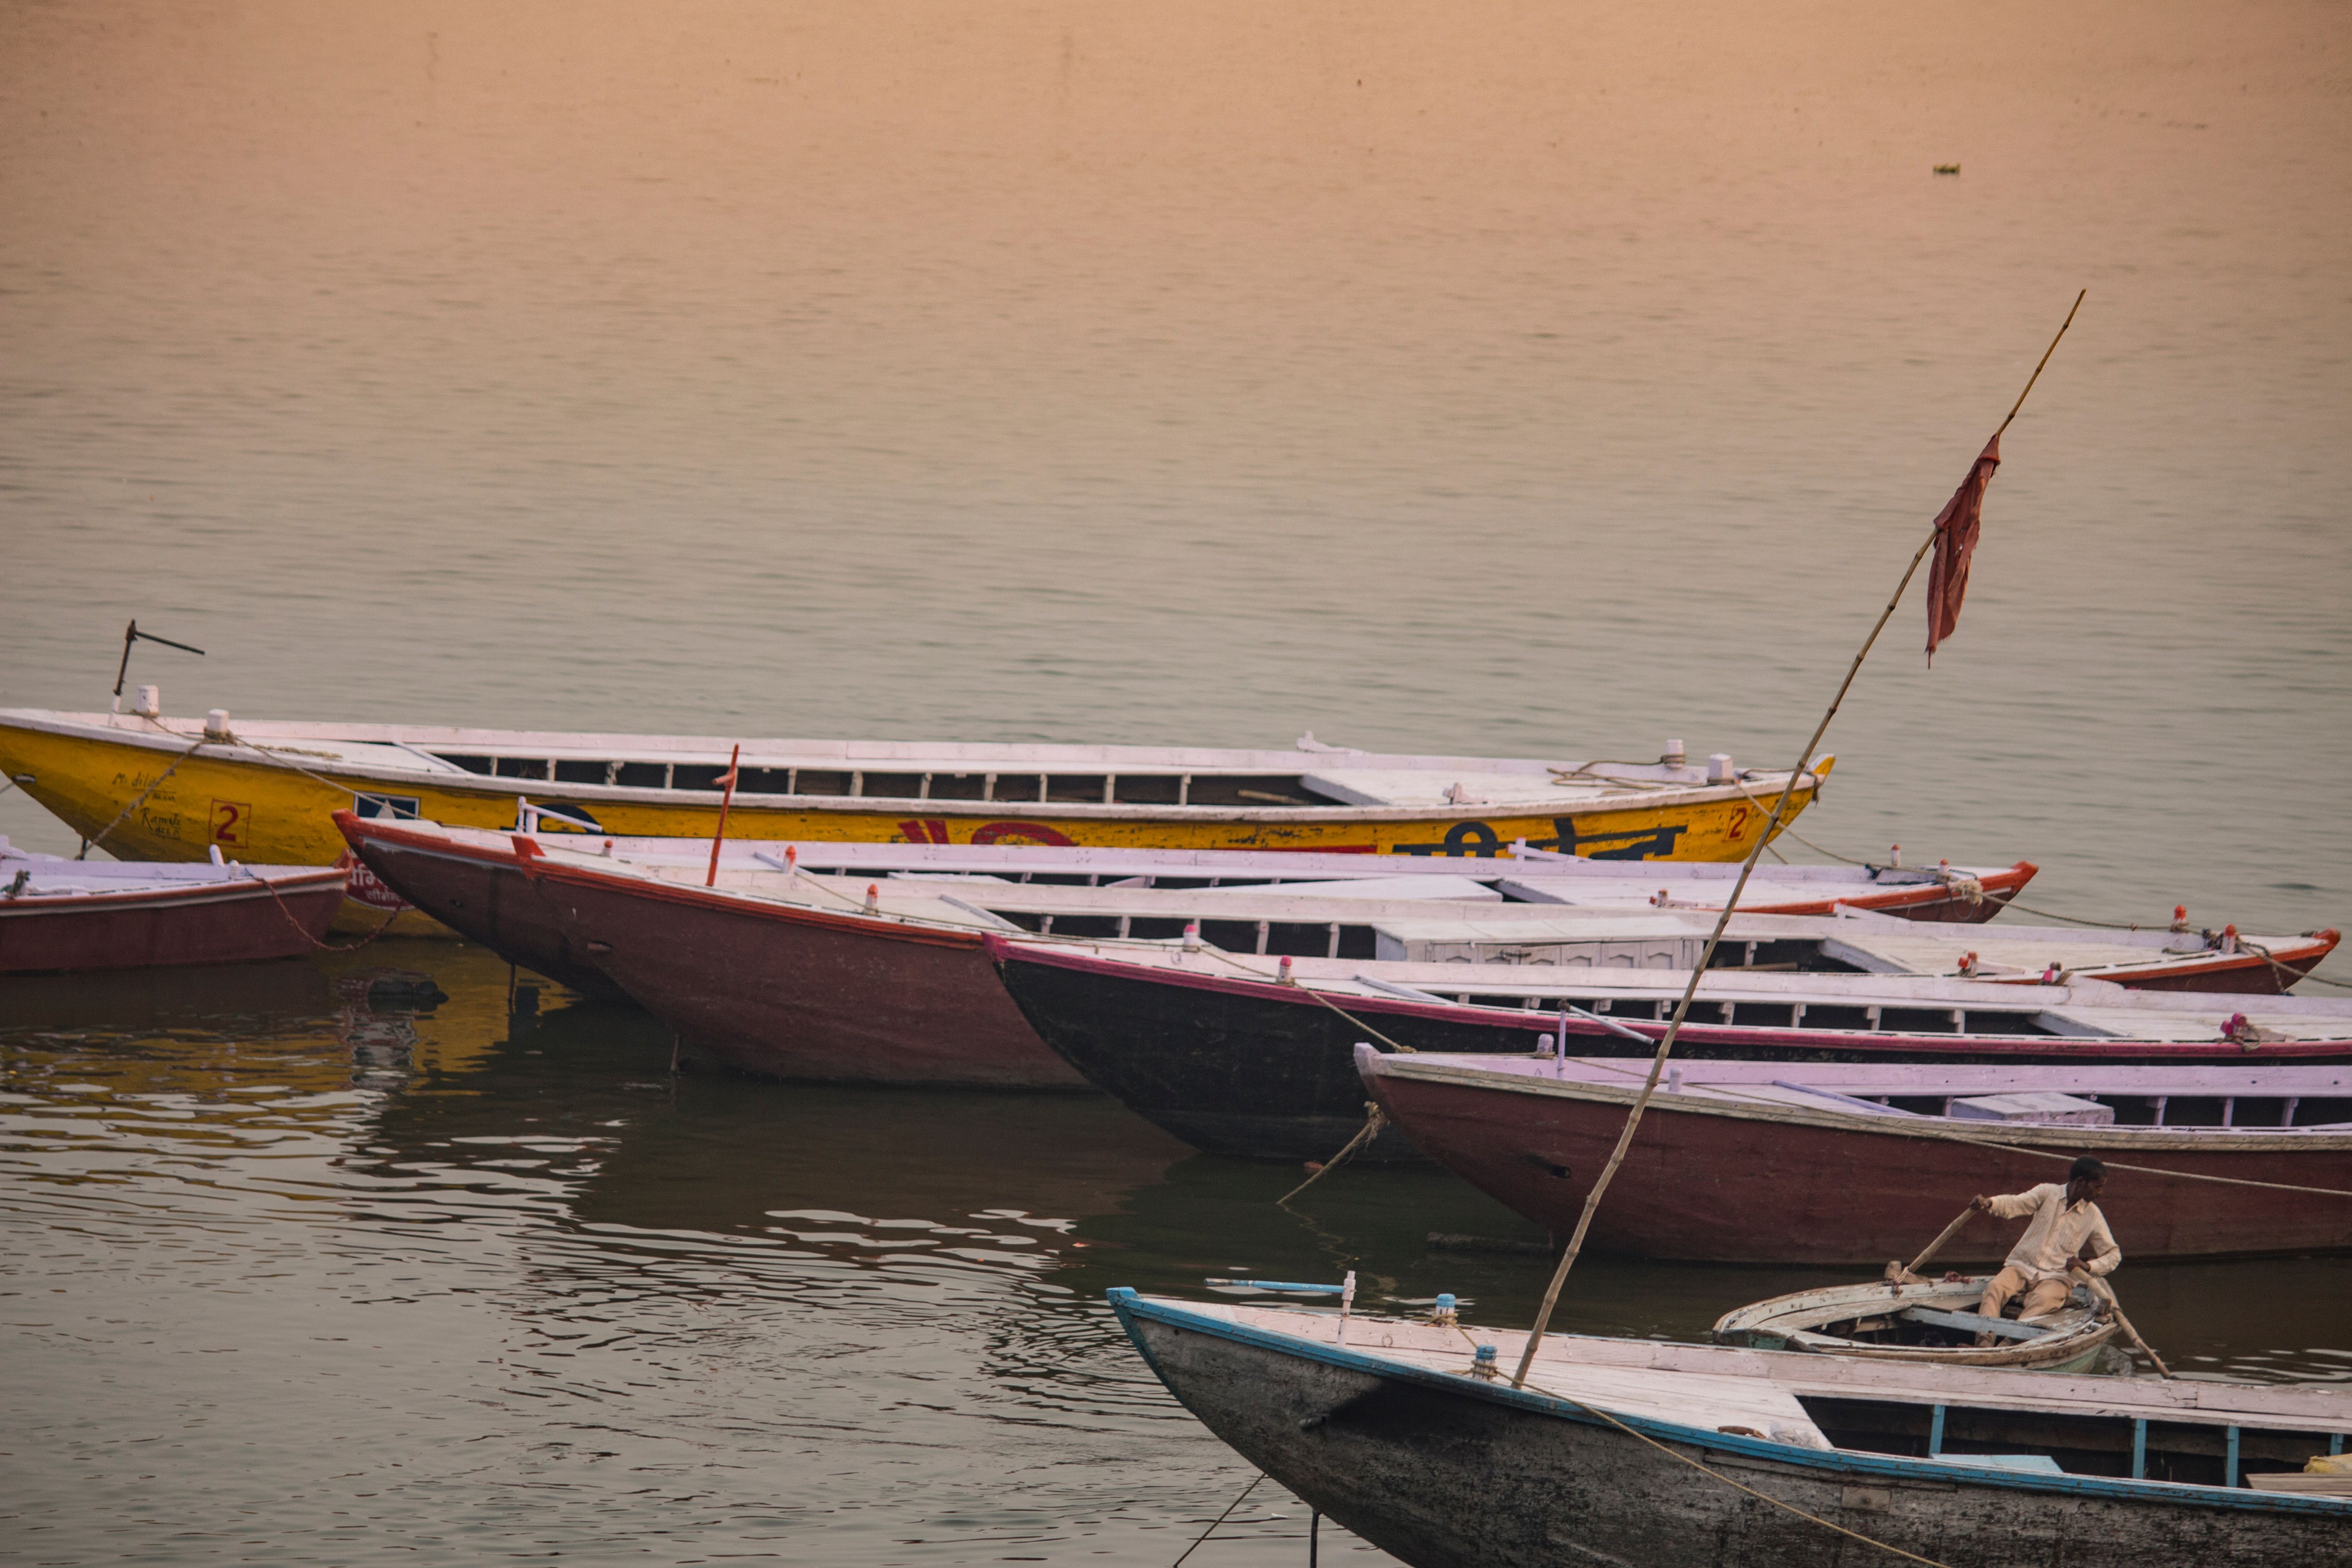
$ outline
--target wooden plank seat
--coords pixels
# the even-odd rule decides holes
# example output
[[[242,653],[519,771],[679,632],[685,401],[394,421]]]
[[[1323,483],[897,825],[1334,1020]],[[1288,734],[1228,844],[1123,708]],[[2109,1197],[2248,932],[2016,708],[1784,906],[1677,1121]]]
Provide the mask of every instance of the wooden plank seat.
[[[1975,1312],[1949,1311],[1919,1306],[1904,1309],[1899,1315],[1905,1319],[1970,1333],[1990,1333],[2000,1337],[2021,1340],[2035,1338],[2051,1331],[2048,1326],[1985,1316]]]

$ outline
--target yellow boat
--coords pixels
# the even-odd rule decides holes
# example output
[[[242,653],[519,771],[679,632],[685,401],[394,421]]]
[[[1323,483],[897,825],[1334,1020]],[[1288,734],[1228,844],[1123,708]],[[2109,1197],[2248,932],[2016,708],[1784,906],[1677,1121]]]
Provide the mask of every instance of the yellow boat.
[[[1738,769],[1722,753],[1693,764],[1677,742],[1654,763],[1382,754],[1319,744],[1309,733],[1292,750],[746,739],[726,834],[730,838],[1278,849],[1491,858],[1514,843],[1601,859],[1730,860],[1744,858],[1790,775]],[[526,802],[543,830],[706,838],[716,832],[732,740],[309,721],[236,721],[218,709],[201,721],[164,717],[152,707],[131,714],[0,709],[0,770],[79,834],[119,858],[167,860],[227,857],[273,864],[331,864],[345,848],[331,812],[493,828],[516,825]],[[1811,802],[1833,761],[1826,757],[1795,783],[1789,819]]]

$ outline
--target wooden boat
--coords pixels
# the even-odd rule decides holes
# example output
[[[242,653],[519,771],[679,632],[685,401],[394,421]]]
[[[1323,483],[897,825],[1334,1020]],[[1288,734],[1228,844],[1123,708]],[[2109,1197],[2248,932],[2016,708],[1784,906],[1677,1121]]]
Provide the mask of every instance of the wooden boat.
[[[2352,1500],[2265,1490],[2246,1482],[2295,1472],[2313,1457],[2340,1451],[2352,1425],[2352,1396],[2332,1387],[2042,1375],[1642,1341],[1554,1336],[1543,1341],[1525,1388],[1477,1372],[1480,1345],[1508,1373],[1522,1354],[1520,1332],[1237,1304],[1201,1305],[1113,1289],[1110,1303],[1138,1351],[1176,1398],[1216,1436],[1304,1502],[1414,1568],[1495,1568],[1569,1563],[1670,1568],[1801,1568],[1897,1561],[1829,1525],[1951,1568],[2144,1568],[2153,1563],[2298,1563],[2339,1561],[2352,1531]]]
[[[2352,1249],[2352,1068],[2283,1064],[2045,1067],[1693,1061],[1670,1069],[1587,1237],[1589,1247],[1660,1259],[1877,1266],[1937,1232],[1978,1193],[2021,1191],[2062,1176],[2074,1157],[2091,1153],[2111,1165],[2104,1208],[2127,1264],[2149,1259],[2259,1256]],[[1620,1058],[1385,1055],[1367,1045],[1354,1052],[1361,1083],[1397,1130],[1423,1152],[1507,1205],[1564,1235],[1574,1227],[1588,1187],[1613,1148],[1649,1066]],[[1945,1247],[1957,1260],[1998,1262],[2021,1227],[1977,1215]]]
[[[1678,750],[1652,763],[1386,754],[1326,746],[1305,735],[1296,750],[744,739],[729,830],[745,838],[1289,849],[1491,859],[1514,842],[1587,858],[1715,861],[1743,858],[1790,775],[1737,768],[1722,754],[1693,766]],[[289,863],[329,863],[342,851],[331,812],[485,827],[518,826],[518,795],[598,834],[707,837],[718,827],[720,778],[739,739],[544,732],[426,726],[228,720],[0,710],[0,768],[79,834],[93,835],[131,807],[105,847],[156,859],[201,859],[209,849]],[[1795,784],[1790,818],[1809,805],[1833,762],[1827,758]]]
[[[237,963],[297,955],[317,948],[343,900],[345,873],[340,868],[243,865],[221,861],[193,865],[78,861],[16,849],[0,837],[0,973],[48,973]]]
[[[1040,1037],[1091,1080],[1171,1133],[1210,1152],[1288,1159],[1326,1158],[1362,1125],[1362,1096],[1352,1068],[1356,1042],[1374,1036],[1423,1053],[1525,1053],[1564,1035],[1580,1053],[1648,1058],[1688,979],[1685,971],[1421,963],[1241,955],[1136,943],[1057,944],[998,936],[988,941],[1005,986]],[[1675,1051],[1685,1060],[1897,1059],[1999,1064],[2352,1062],[2352,1002],[2287,997],[2216,999],[2136,991],[2097,980],[2024,986],[1961,978],[1773,973],[1730,967],[1706,974]],[[1369,1144],[1360,1158],[1412,1158],[1411,1146],[1390,1131]]]
[[[990,847],[726,845],[712,891],[709,846],[694,841],[520,836],[337,816],[362,864],[433,916],[515,962],[593,994],[628,994],[673,1024],[700,1054],[772,1076],[924,1081],[967,1070],[985,1083],[1079,1081],[1018,1016],[979,947],[988,931],[1146,940],[1197,931],[1205,942],[1236,951],[1367,955],[1433,921],[1459,945],[1440,910],[1476,911],[1470,945],[1506,930],[1523,935],[1522,956],[1566,947],[1610,962],[1694,952],[1712,918],[1705,910],[1512,901],[1599,877],[1590,862],[1557,861],[1535,872],[1449,874],[1449,861],[1219,852]],[[1852,911],[1848,918],[1739,916],[1736,931],[1773,958],[1934,929],[1889,917]],[[957,1040],[971,1057],[963,1068],[941,1054]],[[865,874],[896,863],[909,868],[868,881]],[[853,878],[810,869],[820,863],[862,873]],[[864,914],[864,888],[877,887],[875,914]]]
[[[1587,879],[1622,887],[1611,868],[1572,860],[1477,881],[1426,859],[1204,851],[727,843],[712,890],[707,844],[672,839],[584,839],[575,834],[514,835],[338,815],[335,819],[367,869],[428,914],[515,962],[592,995],[633,998],[674,1025],[700,1055],[741,1070],[800,1079],[1075,1088],[1084,1080],[1041,1043],[1011,1004],[980,946],[984,933],[1063,919],[1065,930],[1176,936],[1190,923],[1247,950],[1276,933],[1370,952],[1376,939],[1370,922],[1403,905],[1410,891],[1501,907],[1500,881],[1525,898],[1560,889],[1554,901],[1509,905],[1529,919],[1616,918],[1602,908],[1579,912],[1560,901]],[[1921,884],[1892,879],[1875,891],[1910,910]],[[871,874],[889,889],[868,918],[861,891]],[[1071,886],[1106,881],[1172,883],[1155,888]],[[917,878],[950,877],[953,881],[895,880],[888,867]]]
[[[2102,1315],[2086,1288],[2077,1287],[2070,1302],[2054,1313],[2030,1321],[1984,1317],[1976,1310],[1991,1276],[1983,1274],[1918,1282],[1883,1280],[1797,1291],[1759,1301],[1726,1313],[1712,1328],[1719,1343],[1879,1360],[2059,1372],[2089,1371],[2119,1328],[2113,1315]],[[1990,1347],[1975,1342],[1985,1333],[1996,1338]]]

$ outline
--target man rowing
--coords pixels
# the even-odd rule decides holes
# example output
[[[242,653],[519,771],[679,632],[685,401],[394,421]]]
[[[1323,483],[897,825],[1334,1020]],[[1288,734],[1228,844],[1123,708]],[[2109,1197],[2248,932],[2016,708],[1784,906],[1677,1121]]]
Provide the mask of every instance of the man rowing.
[[[2077,1279],[2108,1275],[2121,1263],[2121,1253],[2095,1201],[2105,1186],[2105,1166],[2086,1155],[2073,1162],[2067,1184],[2044,1184],[2020,1194],[1972,1199],[1972,1207],[2001,1219],[2031,1218],[2024,1232],[1984,1291],[1978,1312],[1987,1318],[2000,1318],[2010,1300],[2021,1295],[2018,1318],[2021,1322],[2055,1313],[2068,1302]],[[1979,1334],[1979,1345],[1992,1344],[1995,1336]]]

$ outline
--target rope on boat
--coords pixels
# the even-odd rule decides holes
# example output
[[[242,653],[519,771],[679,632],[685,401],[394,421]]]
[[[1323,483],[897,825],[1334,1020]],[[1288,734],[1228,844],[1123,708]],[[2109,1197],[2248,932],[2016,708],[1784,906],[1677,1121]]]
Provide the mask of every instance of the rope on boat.
[[[2241,1186],[2352,1198],[2352,1190],[2266,1182],[2135,1164],[2102,1158],[2100,1163],[2111,1168],[2180,1179]],[[2058,1161],[2070,1161],[2073,1155],[1984,1140],[1963,1137],[1956,1141]]]
[[[2242,937],[2238,938],[2240,946],[2257,954],[2283,977],[2284,987],[2306,981],[2343,989],[2352,989],[2352,983],[2323,978],[2305,971],[2300,971],[2276,959],[2268,947]]]
[[[1745,781],[1735,774],[1731,781],[1752,804],[1761,810],[1763,804],[1748,786]],[[1770,853],[1776,860],[1784,865],[1788,864],[1787,858],[1776,848],[1772,847],[1768,837],[1763,846],[1766,852]],[[1833,858],[1844,859],[1799,837],[1799,841],[1819,853],[1829,855]],[[1796,837],[1792,826],[1784,822],[1779,831]],[[1848,864],[1862,864],[1849,861]]]
[[[1297,984],[1297,989],[1334,1013],[1354,1028],[1360,1030],[1402,1054],[1419,1054],[1416,1048],[1402,1044],[1372,1027],[1335,1003],[1315,987]],[[1202,949],[1254,979],[1264,982],[1267,979],[1221,949],[1204,942]],[[1073,937],[1073,942],[1089,940]]]
[[[1376,1102],[1367,1102],[1367,1123],[1338,1152],[1313,1172],[1307,1180],[1277,1201],[1277,1206],[1286,1204],[1350,1156],[1362,1145],[1370,1141],[1386,1122],[1385,1113]]]
[[[339,946],[311,935],[293,914],[269,878],[257,876],[256,879],[269,892],[279,911],[295,930],[318,951],[339,952],[353,952],[371,944],[388,931],[401,911],[398,907],[387,911],[383,920],[374,931],[357,942]]]
[[[97,847],[133,811],[142,805],[176,770],[184,762],[214,739],[209,736],[200,736],[197,741],[171,763],[146,790],[131,802],[95,837],[85,841],[75,859],[85,860],[89,850]]]
[[[1609,1412],[1567,1394],[1520,1380],[1514,1384],[1574,1406],[1701,1472],[1709,1478],[1776,1508],[1871,1546],[1930,1568],[1948,1568],[1945,1564],[1859,1532],[1797,1507],[1742,1483],[1639,1431]],[[1475,1341],[1457,1322],[1456,1329],[1476,1350]]]
[[[1179,1557],[1172,1568],[1181,1568],[1185,1560],[1244,1502],[1266,1478],[1262,1470],[1242,1492]]]

